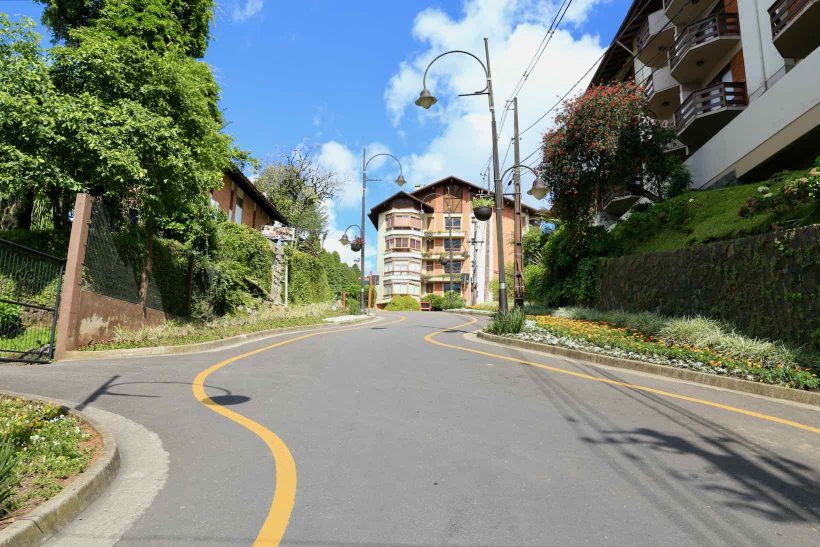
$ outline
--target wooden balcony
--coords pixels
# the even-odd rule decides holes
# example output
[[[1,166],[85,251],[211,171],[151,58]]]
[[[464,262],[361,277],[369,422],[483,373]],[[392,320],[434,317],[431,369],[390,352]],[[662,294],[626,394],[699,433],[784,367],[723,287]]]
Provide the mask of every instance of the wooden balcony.
[[[675,29],[662,9],[648,15],[647,19],[637,35],[635,45],[638,52],[638,59],[645,65],[654,68],[664,67],[668,63],[667,53],[674,43]]]
[[[649,107],[653,114],[659,119],[664,120],[670,118],[680,105],[680,85],[671,75],[669,67],[663,67],[654,71],[647,81],[647,86],[645,91]]]
[[[678,37],[669,52],[669,61],[672,77],[680,83],[693,83],[702,82],[708,75],[713,73],[728,61],[728,57],[736,47],[740,40],[740,26],[737,14],[729,13],[724,13],[700,20],[688,26]]]
[[[746,108],[748,101],[745,83],[720,83],[692,93],[675,113],[675,125],[679,140],[684,144],[690,147],[697,148],[706,142]]]
[[[773,43],[784,58],[804,58],[820,45],[820,4],[820,0],[776,0],[769,10]]]
[[[664,0],[664,10],[667,16],[674,24],[679,26],[684,25],[701,17],[702,15],[709,6],[709,2],[701,2],[689,0]]]

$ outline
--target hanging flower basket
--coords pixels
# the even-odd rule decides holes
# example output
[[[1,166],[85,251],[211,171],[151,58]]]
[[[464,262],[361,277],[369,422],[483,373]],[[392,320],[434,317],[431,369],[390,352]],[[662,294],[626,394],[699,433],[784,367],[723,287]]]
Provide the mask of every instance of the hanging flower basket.
[[[350,247],[353,252],[358,252],[362,249],[363,243],[363,239],[360,237],[356,237],[351,243]]]
[[[472,198],[471,202],[473,213],[477,220],[482,221],[486,221],[490,219],[492,215],[492,209],[494,202],[493,197],[488,194],[478,194]]]

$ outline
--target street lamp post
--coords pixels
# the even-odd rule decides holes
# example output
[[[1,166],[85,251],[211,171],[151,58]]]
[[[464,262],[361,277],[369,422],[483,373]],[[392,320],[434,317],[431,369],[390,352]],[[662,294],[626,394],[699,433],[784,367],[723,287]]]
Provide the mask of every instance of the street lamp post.
[[[484,38],[486,64],[473,54],[462,50],[453,50],[440,54],[430,62],[425,70],[423,78],[423,89],[415,104],[427,110],[438,101],[427,88],[426,83],[427,73],[434,62],[443,56],[453,53],[459,53],[468,55],[476,60],[484,69],[486,77],[486,85],[484,89],[472,93],[462,94],[458,96],[487,95],[489,108],[491,116],[492,142],[492,155],[493,159],[496,215],[496,231],[499,280],[498,302],[499,312],[504,313],[508,312],[506,290],[504,256],[503,221],[502,217],[503,207],[503,191],[501,183],[497,137],[497,130],[489,55],[488,39]]]
[[[406,183],[400,161],[394,155],[387,153],[379,153],[372,156],[368,159],[366,157],[366,149],[362,148],[362,199],[361,222],[361,237],[362,243],[360,253],[361,275],[364,276],[365,253],[365,237],[364,233],[366,200],[366,187],[368,180],[373,181],[377,181],[381,179],[367,179],[367,167],[372,160],[378,157],[391,157],[398,165],[401,172],[394,182],[400,187]],[[362,315],[366,313],[366,305],[364,299],[364,291],[363,280],[360,278],[360,312]]]
[[[522,245],[521,202],[520,169],[523,168],[528,170],[535,175],[535,179],[531,188],[527,193],[539,200],[543,199],[546,195],[548,188],[535,170],[527,165],[517,163],[506,169],[501,176],[502,181],[509,172],[514,170],[514,209],[516,212],[514,235],[515,258],[514,263],[515,289],[515,307],[523,308],[524,304],[523,267]]]

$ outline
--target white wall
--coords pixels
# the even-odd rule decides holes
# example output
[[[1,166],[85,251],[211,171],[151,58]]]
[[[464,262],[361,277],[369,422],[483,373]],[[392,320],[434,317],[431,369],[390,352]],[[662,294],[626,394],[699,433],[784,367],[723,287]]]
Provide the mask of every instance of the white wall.
[[[747,81],[747,88],[751,101],[755,100],[766,91],[767,85],[773,85],[777,79],[785,73],[785,61],[774,46],[772,39],[770,18],[767,10],[773,4],[774,0],[742,0],[737,3],[741,29],[741,37]]]
[[[734,170],[738,178],[771,157],[798,138],[820,125],[820,47],[794,67],[688,159],[685,163],[692,175],[694,188],[708,187],[716,183],[725,175]]]

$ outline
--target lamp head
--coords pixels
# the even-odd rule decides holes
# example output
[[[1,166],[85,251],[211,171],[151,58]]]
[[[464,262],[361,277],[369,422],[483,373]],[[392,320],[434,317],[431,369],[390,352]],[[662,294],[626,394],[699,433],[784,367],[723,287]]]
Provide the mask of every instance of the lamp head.
[[[437,102],[437,99],[433,96],[429,90],[425,88],[421,92],[418,99],[415,102],[416,105],[421,107],[425,109],[428,109]]]
[[[541,178],[537,176],[534,181],[531,189],[527,193],[532,196],[539,200],[543,199],[547,194],[549,190]]]
[[[402,174],[401,174],[396,178],[395,182],[399,187],[403,186],[406,182],[406,181]]]
[[[343,246],[348,246],[350,242],[350,241],[346,233],[341,237],[340,242]]]

